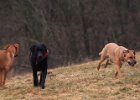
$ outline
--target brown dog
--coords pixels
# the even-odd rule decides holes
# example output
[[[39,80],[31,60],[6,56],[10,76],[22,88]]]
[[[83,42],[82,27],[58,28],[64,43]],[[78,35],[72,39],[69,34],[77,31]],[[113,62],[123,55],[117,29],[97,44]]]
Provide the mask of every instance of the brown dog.
[[[0,50],[0,86],[4,85],[5,83],[6,78],[7,74],[7,73],[11,68],[13,63],[14,57],[16,57],[18,53],[19,49],[19,44],[15,43],[16,44],[10,44],[4,47],[4,50]]]
[[[122,46],[120,46],[114,43],[109,43],[105,45],[105,46],[99,54],[101,57],[99,64],[97,67],[97,71],[98,70],[100,69],[100,65],[101,65],[103,61],[107,59],[105,66],[106,68],[109,62],[110,61],[116,64],[117,65],[116,68],[115,79],[119,73],[120,79],[121,79],[123,78],[121,73],[120,69],[122,65],[122,62],[127,62],[130,66],[134,66],[136,63],[135,56],[135,52],[134,50],[130,50]]]

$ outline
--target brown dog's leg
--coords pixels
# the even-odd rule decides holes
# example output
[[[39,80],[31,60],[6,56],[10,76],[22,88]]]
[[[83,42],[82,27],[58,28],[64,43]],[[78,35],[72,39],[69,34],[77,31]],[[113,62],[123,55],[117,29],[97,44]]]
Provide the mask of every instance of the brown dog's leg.
[[[104,67],[105,68],[106,68],[109,62],[109,60],[108,58]]]
[[[0,71],[2,72],[2,85],[4,85],[4,81],[5,75],[5,70]]]
[[[5,73],[4,80],[4,84],[5,84],[7,73]]]
[[[2,86],[2,71],[0,69],[0,86]]]
[[[4,75],[4,79],[3,84],[5,84],[5,81],[7,76],[7,72],[5,71]]]

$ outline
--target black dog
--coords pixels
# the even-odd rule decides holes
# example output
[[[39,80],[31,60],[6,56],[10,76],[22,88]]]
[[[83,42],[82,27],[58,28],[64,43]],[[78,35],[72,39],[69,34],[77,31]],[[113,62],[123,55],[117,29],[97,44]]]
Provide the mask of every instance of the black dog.
[[[47,47],[43,44],[37,44],[32,46],[31,45],[30,52],[30,56],[29,56],[33,72],[33,76],[34,86],[36,86],[40,85],[42,88],[43,90],[45,87],[45,82],[47,73],[48,61],[47,63],[48,55],[48,51]],[[41,71],[40,80],[40,82],[38,82],[38,80],[37,71]]]

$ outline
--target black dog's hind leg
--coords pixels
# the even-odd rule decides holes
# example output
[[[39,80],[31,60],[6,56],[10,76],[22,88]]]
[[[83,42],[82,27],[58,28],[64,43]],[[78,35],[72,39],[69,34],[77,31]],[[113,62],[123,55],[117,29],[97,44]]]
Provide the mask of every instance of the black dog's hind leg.
[[[38,86],[38,81],[37,70],[33,69],[33,74],[34,86]]]

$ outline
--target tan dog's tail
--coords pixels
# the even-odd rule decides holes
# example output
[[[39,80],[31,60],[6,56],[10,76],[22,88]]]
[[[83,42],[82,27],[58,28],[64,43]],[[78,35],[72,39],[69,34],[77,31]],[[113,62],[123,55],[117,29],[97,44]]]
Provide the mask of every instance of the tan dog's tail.
[[[105,46],[99,54],[100,57],[102,54],[103,53],[107,52],[106,51],[106,47]]]
[[[99,54],[99,57],[102,53],[102,50]]]

